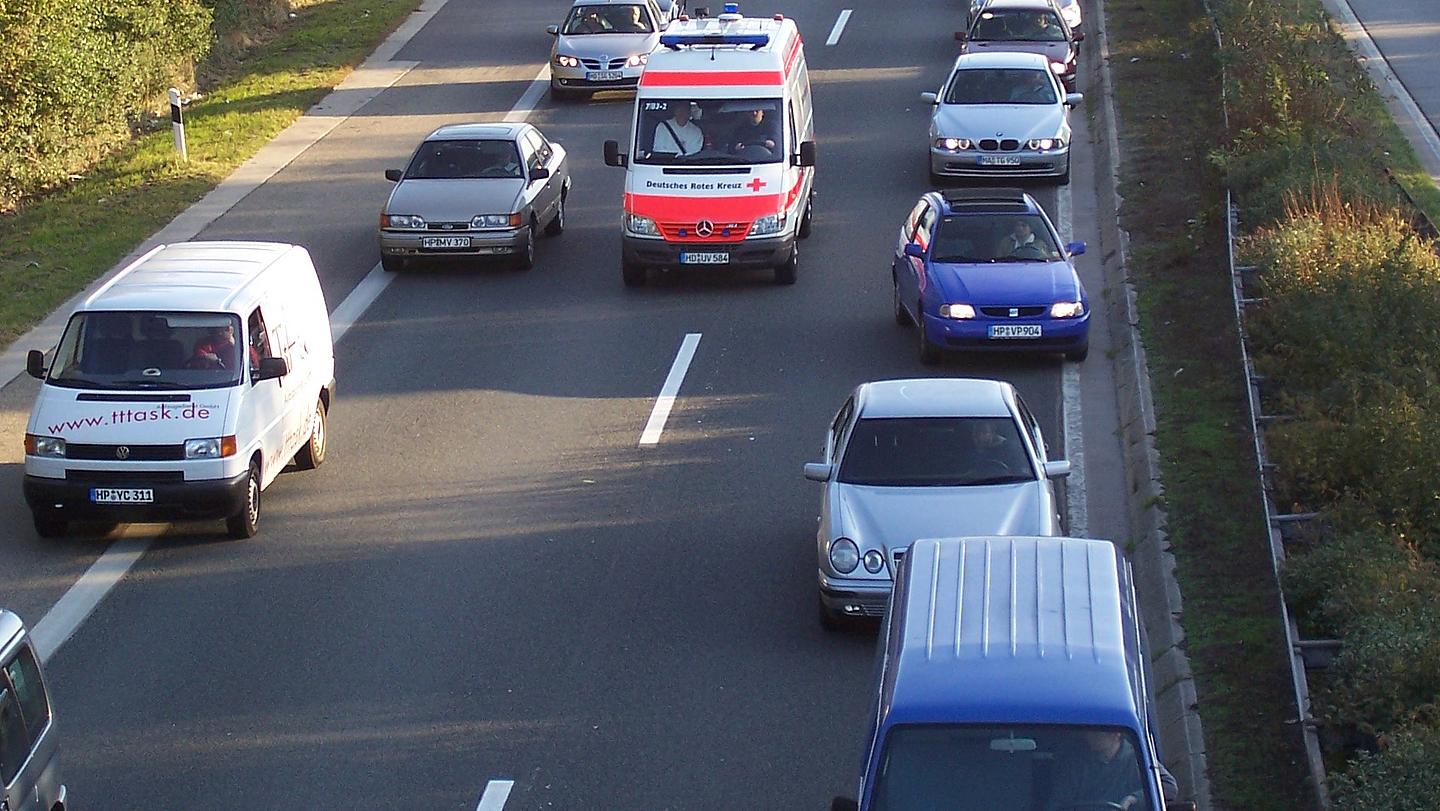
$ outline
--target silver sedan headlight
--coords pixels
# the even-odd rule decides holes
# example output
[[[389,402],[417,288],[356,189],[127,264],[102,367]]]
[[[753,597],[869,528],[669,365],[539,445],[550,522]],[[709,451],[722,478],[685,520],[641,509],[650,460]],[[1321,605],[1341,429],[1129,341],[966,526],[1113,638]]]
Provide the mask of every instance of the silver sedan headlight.
[[[755,220],[750,229],[749,236],[760,236],[778,233],[784,228],[786,219],[784,214],[774,214],[760,217]]]
[[[1031,139],[1027,141],[1027,148],[1036,151],[1048,151],[1061,149],[1065,147],[1065,139],[1056,137],[1058,138],[1051,138]]]
[[[973,147],[973,143],[970,139],[960,138],[943,137],[936,139],[934,143],[937,148],[953,151],[964,151],[969,150]]]
[[[837,572],[848,574],[854,571],[859,564],[860,558],[857,546],[854,542],[847,538],[842,537],[834,541],[831,545],[829,557],[832,566]]]
[[[862,559],[865,569],[872,574],[879,573],[884,566],[884,555],[881,551],[872,549],[865,552]]]
[[[475,216],[470,223],[470,228],[475,229],[502,228],[518,226],[520,219],[519,214],[489,214]]]
[[[428,227],[423,217],[415,215],[404,215],[390,214],[382,217],[382,228],[406,230],[424,230]]]
[[[570,68],[578,68],[581,63],[578,58],[570,55],[557,54],[554,58],[554,63],[556,66]]]
[[[627,65],[630,67],[635,67],[644,65],[648,63],[648,53],[632,54],[627,60]]]

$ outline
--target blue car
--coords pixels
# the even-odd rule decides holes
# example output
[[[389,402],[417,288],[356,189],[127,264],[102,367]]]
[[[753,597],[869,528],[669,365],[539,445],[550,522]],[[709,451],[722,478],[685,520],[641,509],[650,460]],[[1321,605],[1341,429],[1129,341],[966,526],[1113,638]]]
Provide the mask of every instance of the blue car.
[[[1063,353],[1069,360],[1082,361],[1088,355],[1089,300],[1070,259],[1086,251],[1084,242],[1063,244],[1051,221],[1033,198],[1019,189],[961,189],[929,192],[920,199],[906,219],[895,250],[892,270],[895,320],[901,325],[917,325],[920,361],[930,365],[939,361],[944,350],[1048,352]]]

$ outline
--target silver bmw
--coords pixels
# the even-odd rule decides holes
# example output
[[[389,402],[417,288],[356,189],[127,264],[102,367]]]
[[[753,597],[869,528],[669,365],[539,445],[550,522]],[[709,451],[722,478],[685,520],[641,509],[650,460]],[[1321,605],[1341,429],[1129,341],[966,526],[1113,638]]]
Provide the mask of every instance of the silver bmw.
[[[1011,385],[997,380],[938,378],[869,382],[857,387],[835,416],[824,443],[824,461],[805,464],[805,478],[825,484],[817,540],[820,618],[828,628],[853,618],[883,615],[897,564],[914,539],[963,535],[1015,535],[1048,536],[1062,534],[1053,479],[1069,475],[1069,461],[1051,461],[1037,420]]]
[[[554,37],[550,65],[552,94],[557,100],[587,96],[599,90],[635,89],[650,53],[658,44],[661,31],[670,24],[672,10],[662,10],[655,0],[575,0],[563,24],[547,26],[546,31]]]
[[[948,178],[995,178],[1056,177],[1061,185],[1069,183],[1071,135],[1070,110],[1084,100],[1081,93],[1066,93],[1043,55],[1018,52],[991,52],[960,55],[940,92],[923,92],[922,99],[934,106],[929,134],[930,174],[933,183]]]

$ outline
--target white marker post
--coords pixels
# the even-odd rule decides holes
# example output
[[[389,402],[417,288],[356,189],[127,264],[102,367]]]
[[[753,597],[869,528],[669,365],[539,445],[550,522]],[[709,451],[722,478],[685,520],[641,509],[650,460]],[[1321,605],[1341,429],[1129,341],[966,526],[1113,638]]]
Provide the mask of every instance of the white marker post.
[[[188,162],[188,155],[185,136],[182,109],[182,102],[180,92],[177,88],[171,87],[168,92],[170,107],[170,114],[175,146],[182,162]]]

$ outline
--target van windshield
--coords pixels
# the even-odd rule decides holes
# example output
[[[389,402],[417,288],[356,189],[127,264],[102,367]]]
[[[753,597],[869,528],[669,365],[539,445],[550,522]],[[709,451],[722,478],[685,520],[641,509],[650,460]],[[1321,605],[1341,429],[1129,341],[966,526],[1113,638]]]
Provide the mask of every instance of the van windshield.
[[[1156,809],[1132,731],[1119,728],[1045,725],[910,725],[894,727],[887,738],[875,779],[871,807],[877,811],[916,811],[943,808],[953,811],[1098,811],[1115,808]]]
[[[256,351],[241,353],[241,325],[238,316],[222,313],[131,311],[77,312],[71,319],[57,349],[47,382],[53,385],[75,388],[114,390],[200,389],[234,386],[241,381],[247,354],[252,364],[258,359]]]
[[[785,154],[781,111],[783,102],[777,98],[691,100],[687,99],[647,99],[639,101],[639,121],[636,132],[635,163],[652,165],[748,165],[780,162]]]

